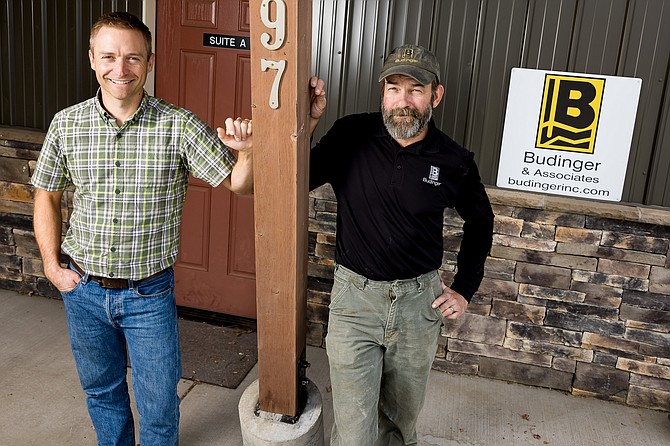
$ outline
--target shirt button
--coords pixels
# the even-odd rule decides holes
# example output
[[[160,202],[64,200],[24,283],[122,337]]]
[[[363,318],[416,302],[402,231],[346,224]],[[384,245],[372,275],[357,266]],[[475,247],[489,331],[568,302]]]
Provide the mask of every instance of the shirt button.
[[[399,163],[396,167],[397,170],[401,170],[402,168],[402,167]]]
[[[112,251],[110,252],[115,252],[116,250],[115,246],[114,248],[113,246],[110,250]]]
[[[115,164],[116,167],[120,167],[121,164],[120,161],[116,161]]]
[[[114,277],[114,273],[109,273],[110,278],[113,278]]]
[[[116,189],[115,192],[115,194],[118,194],[116,195],[120,194],[121,190],[120,192],[120,189]]]
[[[114,218],[113,221],[114,224],[117,224],[118,223],[118,219],[116,218]]]

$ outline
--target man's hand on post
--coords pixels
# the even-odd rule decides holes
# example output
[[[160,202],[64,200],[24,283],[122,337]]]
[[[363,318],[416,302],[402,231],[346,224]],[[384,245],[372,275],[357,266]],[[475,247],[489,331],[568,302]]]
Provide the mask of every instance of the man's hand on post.
[[[250,120],[239,117],[234,120],[228,117],[225,121],[225,129],[220,127],[217,128],[217,134],[221,141],[229,148],[242,152],[250,151],[253,145],[252,130],[252,121]]]
[[[319,121],[326,109],[325,82],[314,75],[310,79],[310,132],[310,136],[312,135]]]

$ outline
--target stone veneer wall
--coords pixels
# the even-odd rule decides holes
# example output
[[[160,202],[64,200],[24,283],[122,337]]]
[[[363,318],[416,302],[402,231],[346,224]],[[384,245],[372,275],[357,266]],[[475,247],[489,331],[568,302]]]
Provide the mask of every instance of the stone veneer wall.
[[[27,294],[35,294],[52,297],[59,297],[59,293],[46,279],[42,270],[42,264],[32,225],[33,198],[34,194],[30,180],[44,137],[44,133],[27,130],[19,130],[7,128],[0,128],[0,288],[13,290]],[[64,211],[64,219],[68,215]]]
[[[670,210],[586,201],[496,189],[488,190],[496,213],[494,244],[488,259],[483,283],[462,318],[444,325],[434,368],[452,373],[469,374],[556,389],[648,408],[670,411]],[[58,294],[44,277],[32,227],[33,189],[28,183],[43,140],[44,133],[0,128],[0,288],[58,298]],[[335,234],[336,203],[331,189],[326,186],[310,193],[308,289],[308,344],[322,346],[327,327],[329,295],[332,280]],[[442,274],[447,284],[454,273],[456,254],[460,242],[461,222],[456,213],[446,212],[444,221],[445,247]],[[70,191],[63,199],[71,200]]]
[[[488,190],[496,214],[493,246],[487,260],[483,282],[464,315],[457,320],[445,322],[433,368],[445,372],[474,375],[561,390],[642,407],[670,411],[670,211],[549,196],[498,189]],[[329,295],[332,279],[335,236],[336,203],[329,185],[310,193],[310,246],[308,312],[308,343],[321,346],[327,326]],[[442,275],[448,285],[453,277],[463,222],[454,211],[446,211],[444,222],[445,242]]]

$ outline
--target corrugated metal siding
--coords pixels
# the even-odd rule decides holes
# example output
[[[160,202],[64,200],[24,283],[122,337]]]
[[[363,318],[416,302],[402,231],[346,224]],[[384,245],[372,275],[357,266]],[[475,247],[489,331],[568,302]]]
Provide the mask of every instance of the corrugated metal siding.
[[[624,190],[624,200],[657,205],[670,206],[670,194],[662,192],[670,188],[670,177],[667,163],[655,164],[670,157],[670,145],[667,138],[662,137],[662,130],[670,127],[669,122],[668,107],[670,80],[669,76],[670,64],[670,0],[637,0],[630,4],[620,59],[622,63],[618,73],[624,76],[641,77],[643,81],[635,131],[628,166],[628,173]]]
[[[461,143],[465,141],[468,118],[473,77],[475,49],[477,44],[477,33],[480,11],[479,5],[474,2],[466,2],[459,0],[439,1],[435,12],[434,41],[432,48],[436,56],[441,62],[442,76],[440,80],[445,86],[445,93],[442,106],[438,107],[434,115],[436,122],[441,123],[441,128],[453,138]]]
[[[377,86],[377,77],[383,63],[388,22],[390,14],[389,1],[363,0],[355,0],[347,2],[349,8],[345,31],[346,41],[343,72],[344,90],[340,92],[341,103],[339,109],[340,115],[350,114],[361,110],[377,110],[379,105]],[[354,84],[358,88],[351,88]]]
[[[324,122],[333,123],[339,115],[339,109],[333,105],[339,103],[337,92],[345,90],[342,86],[343,56],[346,43],[345,36],[345,26],[347,14],[347,2],[325,1],[314,1],[312,11],[312,38],[313,42],[312,59],[313,72],[319,74],[322,78],[327,80],[328,106],[325,114],[322,118]],[[319,138],[323,135],[325,126],[320,126],[314,137]]]
[[[526,28],[525,41],[522,57],[522,63],[524,67],[529,68],[566,71],[568,67],[568,63],[573,32],[573,23],[576,12],[577,0],[539,0],[529,4],[528,21]]]
[[[2,101],[0,108],[0,123],[4,125],[46,129],[56,111],[90,97],[94,94],[98,86],[93,72],[90,68],[87,51],[90,27],[95,19],[104,13],[116,10],[125,10],[141,16],[142,0],[60,0],[56,1],[42,0],[38,1],[2,0],[0,14],[0,54],[2,62],[0,66],[0,94]]]
[[[643,83],[624,192],[623,201],[670,206],[670,139],[669,135],[670,0],[313,0],[314,72],[328,81],[329,106],[324,121],[317,131],[317,139],[339,115],[379,109],[379,89],[377,78],[385,55],[394,47],[405,42],[422,44],[433,50],[442,63],[442,80],[446,90],[444,101],[435,114],[436,123],[459,142],[475,152],[485,183],[495,184],[511,67],[521,67],[640,77]],[[98,87],[87,58],[88,31],[93,20],[105,11],[128,10],[140,16],[143,1],[25,0],[0,0],[0,124],[45,129],[55,111],[91,96]]]
[[[436,123],[456,140],[475,152],[483,179],[488,184],[495,184],[511,68],[518,67],[637,77],[644,79],[622,201],[670,206],[670,157],[668,72],[670,68],[670,0],[354,0],[343,2],[332,0],[314,0],[315,61],[315,72],[328,81],[329,110],[316,138],[338,117],[352,113],[379,109],[379,89],[376,77],[389,50],[402,43],[418,43],[433,50],[442,64],[442,82],[446,88],[445,99],[435,115]],[[336,36],[331,54],[328,40]],[[315,11],[331,11],[326,15]]]
[[[521,58],[527,7],[527,2],[519,0],[503,0],[499,1],[482,2],[475,53],[475,61],[471,91],[471,99],[466,130],[466,139],[462,143],[476,153],[476,157],[482,178],[486,183],[493,184],[497,170],[507,98],[507,92],[511,68],[519,65]],[[447,82],[446,89],[451,88]]]
[[[666,89],[665,93],[663,109],[657,135],[658,137],[655,145],[656,149],[654,152],[655,156],[652,165],[652,174],[651,178],[652,182],[656,187],[651,189],[652,196],[650,198],[650,202],[663,204],[670,202],[670,105],[670,89]]]
[[[435,4],[441,2],[433,0],[398,0],[390,2],[391,6],[389,13],[387,36],[387,52],[396,47],[408,42],[415,42],[425,46],[429,44],[432,33],[431,27],[432,19],[434,12]]]

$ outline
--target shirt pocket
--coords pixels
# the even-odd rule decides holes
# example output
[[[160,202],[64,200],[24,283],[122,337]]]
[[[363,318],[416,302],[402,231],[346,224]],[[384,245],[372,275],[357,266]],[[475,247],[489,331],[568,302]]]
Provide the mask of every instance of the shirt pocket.
[[[135,171],[137,186],[142,189],[146,189],[153,193],[166,192],[174,187],[174,182],[177,181],[180,168],[180,159],[174,145],[168,145],[166,148],[156,147],[156,150],[145,154],[137,160]]]

